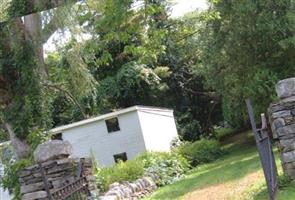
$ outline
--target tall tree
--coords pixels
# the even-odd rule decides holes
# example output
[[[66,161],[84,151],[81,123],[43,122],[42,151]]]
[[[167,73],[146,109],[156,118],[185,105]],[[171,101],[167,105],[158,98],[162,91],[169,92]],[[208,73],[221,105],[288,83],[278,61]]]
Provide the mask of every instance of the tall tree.
[[[237,127],[243,126],[247,124],[247,116],[244,102],[244,98],[251,97],[254,101],[257,117],[260,113],[265,111],[269,104],[275,97],[274,85],[280,79],[294,76],[294,68],[295,62],[294,49],[295,19],[294,10],[295,2],[292,0],[260,0],[254,1],[242,0],[240,1],[212,0],[210,9],[203,16],[202,31],[201,46],[202,63],[205,68],[205,72],[209,85],[215,89],[222,98],[224,116],[228,122]]]
[[[59,23],[56,22],[56,16],[52,15],[45,21],[41,14],[36,12],[63,5],[65,1],[50,1],[52,0],[40,1],[34,0],[30,1],[22,0],[24,1],[12,0],[9,5],[7,12],[9,21],[1,23],[0,56],[0,89],[1,95],[0,99],[1,117],[1,122],[4,128],[7,132],[18,157],[19,158],[25,157],[28,152],[28,146],[26,142],[26,137],[33,128],[44,128],[48,126],[48,100],[45,94],[45,89],[43,84],[48,78],[48,70],[44,62],[44,56],[43,45],[48,39],[59,27]],[[56,11],[51,12],[56,14]]]
[[[180,128],[180,132],[185,140],[196,140],[202,135],[208,135],[212,130],[213,124],[220,119],[220,115],[216,115],[219,111],[220,103],[214,92],[204,86],[205,79],[201,73],[201,64],[198,53],[199,40],[197,36],[197,25],[195,16],[179,19],[169,18],[169,4],[165,1],[151,0],[139,5],[139,1],[127,1],[108,0],[103,2],[92,1],[88,2],[89,9],[79,17],[80,23],[85,25],[86,32],[91,33],[92,37],[82,48],[84,52],[86,62],[93,75],[98,82],[96,106],[91,106],[92,110],[88,114],[95,114],[137,104],[175,108]]]

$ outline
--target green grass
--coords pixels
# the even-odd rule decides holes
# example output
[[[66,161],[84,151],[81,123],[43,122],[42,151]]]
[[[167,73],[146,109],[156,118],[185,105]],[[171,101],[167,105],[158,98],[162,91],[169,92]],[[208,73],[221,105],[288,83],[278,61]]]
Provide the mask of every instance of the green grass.
[[[190,172],[187,177],[171,185],[161,188],[146,199],[153,200],[194,199],[205,199],[202,195],[210,196],[210,192],[214,193],[214,196],[218,196],[222,199],[236,200],[234,199],[264,200],[268,199],[266,188],[260,162],[252,133],[248,131],[231,137],[223,141],[223,147],[227,153],[220,159],[212,163],[202,165]],[[295,186],[289,183],[287,186],[278,192],[278,200],[282,200],[295,199]],[[279,171],[281,174],[280,161],[276,152],[276,160]],[[216,199],[212,197],[206,199]],[[221,198],[223,196],[227,198]]]
[[[217,127],[214,131],[215,133],[216,139],[220,141],[226,138],[235,134],[236,132],[237,134],[237,130],[231,128],[227,128],[219,127],[218,129]]]

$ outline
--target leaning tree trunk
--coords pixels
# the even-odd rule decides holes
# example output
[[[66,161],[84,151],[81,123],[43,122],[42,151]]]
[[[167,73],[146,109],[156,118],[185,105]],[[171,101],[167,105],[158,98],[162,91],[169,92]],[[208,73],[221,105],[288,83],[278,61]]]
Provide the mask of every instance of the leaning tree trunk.
[[[24,17],[23,20],[20,18],[16,18],[13,22],[13,29],[10,34],[10,38],[9,40],[10,46],[7,46],[6,50],[8,52],[13,50],[12,46],[15,41],[25,40],[25,42],[31,43],[32,48],[32,52],[34,55],[40,80],[43,80],[47,78],[47,71],[44,62],[43,50],[42,33],[42,26],[41,17],[39,13],[35,13],[37,14],[32,14]],[[17,159],[21,159],[26,157],[29,152],[29,147],[25,139],[19,139],[14,132],[14,128],[13,124],[7,121],[3,123],[3,124],[6,131],[9,136],[12,145],[15,150]],[[0,92],[4,94],[5,93],[8,97],[4,99],[0,98],[2,103],[5,102],[5,106],[10,107],[8,106],[13,106],[13,99],[14,93],[9,94],[9,86],[7,87],[4,85],[14,84],[12,83],[8,83],[1,79],[0,86]],[[10,102],[4,101],[9,97]],[[23,133],[21,134],[25,135],[28,133]]]
[[[26,157],[29,151],[29,147],[25,141],[22,141],[18,138],[16,136],[14,132],[10,123],[5,122],[4,125],[4,126],[6,130],[9,135],[10,140],[13,147],[15,151],[17,159],[20,159]]]
[[[11,48],[14,41],[19,41],[18,39],[13,37],[20,37],[28,42],[32,42],[32,45],[37,67],[38,73],[40,77],[40,81],[45,81],[48,77],[48,72],[46,66],[44,62],[43,45],[48,39],[55,31],[58,27],[53,23],[48,23],[50,31],[46,33],[46,36],[43,35],[43,31],[47,29],[42,27],[42,21],[40,12],[49,9],[58,7],[64,5],[68,3],[74,3],[78,0],[30,0],[31,5],[23,15],[30,14],[22,18],[19,15],[11,16],[10,21],[13,24],[10,36],[10,38],[7,38],[7,46],[5,49],[4,54],[6,53],[8,58],[10,56],[8,52],[9,52],[14,48]],[[16,152],[18,159],[24,158],[29,152],[29,147],[25,140],[21,140],[15,135],[13,124],[14,123],[4,122],[4,126],[10,138],[12,146],[13,146]],[[8,82],[9,78],[6,80],[0,73],[0,106],[3,108],[13,106],[13,99],[14,95],[9,89],[12,83]],[[53,18],[50,22],[54,22]],[[16,70],[16,77],[18,73]],[[22,133],[25,135],[28,133]]]

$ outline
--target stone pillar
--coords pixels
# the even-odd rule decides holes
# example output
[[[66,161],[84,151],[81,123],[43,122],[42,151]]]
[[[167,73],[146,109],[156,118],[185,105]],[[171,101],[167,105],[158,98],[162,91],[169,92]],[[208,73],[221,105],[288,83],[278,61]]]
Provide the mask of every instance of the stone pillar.
[[[56,140],[52,140],[39,145],[34,153],[34,160],[37,162],[42,164],[43,172],[46,177],[48,185],[48,189],[52,192],[58,191],[60,189],[76,181],[81,177],[77,177],[78,168],[80,160],[78,159],[71,158],[72,151],[72,147],[70,143],[65,141]],[[21,170],[18,174],[19,180],[21,186],[20,191],[22,195],[22,200],[33,200],[48,199],[45,185],[43,181],[42,174],[38,165],[37,164]],[[82,175],[86,178],[90,192],[93,197],[97,196],[96,184],[95,183],[95,178],[92,173],[92,163],[90,158],[83,158],[82,171]]]
[[[280,155],[282,166],[285,174],[293,180],[295,180],[295,78],[290,78],[278,82],[276,86],[276,91],[279,98],[277,102],[271,104],[268,110],[269,119],[271,127],[273,134],[273,138],[276,139],[276,144],[278,148]]]

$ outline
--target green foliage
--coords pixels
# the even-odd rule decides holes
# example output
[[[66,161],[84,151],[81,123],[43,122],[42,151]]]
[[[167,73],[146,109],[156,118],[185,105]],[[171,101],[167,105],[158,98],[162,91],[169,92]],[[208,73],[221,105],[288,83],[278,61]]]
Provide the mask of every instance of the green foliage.
[[[24,41],[17,32],[12,45],[11,51],[5,51],[4,55],[0,55],[1,64],[2,64],[0,73],[9,83],[9,89],[12,103],[3,109],[5,121],[11,122],[14,128],[16,134],[20,139],[25,139],[27,135],[32,129],[33,127],[46,128],[50,123],[50,118],[48,102],[49,98],[45,98],[45,93],[40,81],[40,76],[34,55],[32,51],[33,45],[30,41]],[[6,46],[0,46],[5,49]]]
[[[51,135],[47,133],[43,130],[34,130],[29,133],[27,137],[27,142],[30,147],[30,152],[29,154],[32,158],[34,150],[36,149],[38,145],[43,143],[49,140]]]
[[[49,135],[48,134],[46,135],[43,130],[36,130],[30,132],[26,139],[28,144],[30,148],[30,151],[27,159],[15,160],[15,154],[11,145],[9,145],[1,150],[0,152],[1,162],[5,166],[4,173],[1,184],[2,184],[4,188],[8,189],[13,192],[14,196],[14,199],[21,199],[20,189],[20,185],[19,181],[18,172],[22,169],[33,164],[33,152],[39,144],[43,143],[49,139]]]
[[[8,135],[1,127],[0,130],[0,143],[3,142],[8,141],[9,140]]]
[[[190,112],[186,112],[177,116],[178,133],[183,141],[196,141],[202,134],[201,126],[199,121],[193,118],[192,114]],[[188,122],[190,123],[187,123]]]
[[[18,175],[19,170],[20,170],[31,165],[31,160],[22,159],[15,162],[14,163],[7,166],[6,167],[4,172],[4,176],[2,179],[2,186],[7,189],[13,189],[14,195],[14,199],[21,199],[20,186]]]
[[[291,52],[294,52],[294,32],[295,28],[294,1],[290,0],[266,1],[262,0],[254,1],[241,0],[241,1],[222,1],[211,1],[210,9],[201,16],[200,48],[201,52],[201,57],[204,68],[204,73],[207,78],[209,86],[214,88],[222,98],[223,113],[226,120],[232,125],[236,127],[242,127],[246,125],[248,121],[244,100],[249,97],[253,99],[255,107],[254,109],[257,119],[261,113],[266,111],[267,106],[275,99],[275,94],[274,85],[278,80],[294,76],[294,69],[295,59]]]
[[[8,14],[7,10],[9,7],[9,2],[10,4],[9,0],[4,0],[0,3],[2,3],[0,9],[0,22],[6,21],[8,18]]]
[[[173,183],[183,177],[186,172],[188,171],[189,167],[188,161],[183,157],[175,152],[173,153],[152,152],[150,153],[145,153],[132,160],[129,160],[125,162],[120,162],[113,166],[109,167],[105,167],[101,168],[97,167],[95,171],[96,181],[97,179],[97,185],[100,191],[106,191],[112,183],[116,182],[133,181],[137,179],[142,177],[146,173],[150,173],[157,174],[161,179],[156,183],[160,186]]]
[[[97,182],[98,189],[101,191],[106,191],[111,184],[115,182],[131,181],[135,180],[139,178],[143,175],[144,171],[143,163],[136,160],[129,160],[125,162],[121,161],[115,165],[111,167],[97,168],[96,170],[96,174],[95,174]]]
[[[175,110],[180,135],[183,140],[194,141],[203,135],[209,135],[212,130],[213,124],[221,120],[222,118],[220,114],[220,101],[212,88],[205,86],[205,78],[201,72],[203,69],[200,56],[200,48],[201,42],[197,33],[201,31],[196,21],[199,18],[197,13],[175,20],[171,20],[168,29],[165,42],[166,48],[165,54],[160,57],[159,61],[161,66],[166,66],[169,68],[170,76],[164,79],[166,82],[168,90],[157,96],[161,98],[165,98],[165,105],[160,105],[168,107],[172,106]]]
[[[188,171],[189,167],[188,161],[183,157],[175,152],[170,153],[158,152],[149,152],[151,153],[146,153],[138,157],[137,160],[138,160],[144,163],[145,172],[148,173],[157,174],[160,178],[158,182],[157,183],[158,186],[162,186],[173,183],[183,178],[184,174]]]
[[[5,145],[2,144],[1,148],[0,149],[0,163],[1,163],[6,166],[7,165],[11,164],[15,159],[15,153],[13,147],[10,145],[9,144]]]
[[[141,104],[148,103],[148,100],[150,100],[149,95],[154,88],[158,85],[160,80],[158,76],[153,72],[153,70],[143,65],[138,64],[134,62],[130,62],[132,63],[127,63],[118,71],[116,75],[112,77],[110,76],[100,82],[100,86],[98,88],[98,95],[102,98],[107,100],[112,106],[121,107],[121,106],[126,107],[131,106],[137,104]],[[100,106],[103,107],[103,105]]]
[[[183,139],[193,141],[197,139],[202,135],[209,135],[212,130],[213,125],[221,119],[220,102],[210,88],[205,88],[205,78],[200,72],[202,67],[200,58],[199,39],[196,35],[198,28],[195,15],[189,16],[179,19],[169,19],[170,6],[168,1],[125,1],[107,0],[102,2],[89,1],[85,13],[80,15],[78,19],[80,23],[84,25],[85,31],[92,34],[92,38],[81,47],[83,57],[90,71],[98,83],[96,104],[86,111],[90,114],[101,113],[138,104],[173,108],[179,117],[178,126]],[[93,100],[88,98],[85,102],[90,102]],[[136,5],[136,9],[131,8]]]
[[[179,147],[178,151],[180,155],[181,155],[187,159],[193,167],[194,167],[202,163],[205,163],[210,162],[215,160],[221,156],[223,152],[220,145],[218,141],[216,140],[200,139],[202,140],[197,141],[193,143],[186,143]]]
[[[204,199],[208,198],[211,199],[215,197],[221,199],[226,199],[230,200],[237,199],[257,200],[258,198],[255,198],[259,191],[252,191],[253,186],[262,186],[265,191],[265,195],[258,200],[264,200],[268,199],[268,195],[264,177],[256,147],[252,137],[247,137],[252,134],[248,132],[243,132],[238,135],[238,139],[229,141],[231,142],[224,144],[231,149],[228,154],[225,155],[220,159],[208,164],[203,164],[191,170],[185,178],[173,184],[160,188],[145,200],[160,200],[164,199],[175,200],[190,198],[191,199]],[[294,199],[292,198],[284,198],[280,190],[278,194],[279,199],[283,200],[288,199]],[[282,166],[278,165],[279,172]],[[247,196],[250,189],[251,193]],[[245,182],[248,184],[240,184]],[[217,187],[219,189],[211,189]],[[284,189],[283,193],[287,191]],[[279,160],[278,156],[276,160]]]
[[[238,132],[237,131],[237,130],[231,128],[221,127],[217,127],[214,131],[214,136],[218,141],[222,141],[227,138],[228,138]]]
[[[278,177],[278,185],[279,189],[283,189],[289,186],[291,182],[291,180],[287,175],[283,174],[279,176]]]
[[[7,10],[9,16],[13,18],[23,16],[28,14],[30,12],[28,12],[32,5],[31,5],[30,1],[24,0],[12,0],[9,2],[9,6]]]

